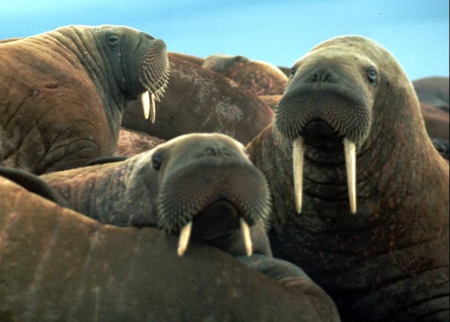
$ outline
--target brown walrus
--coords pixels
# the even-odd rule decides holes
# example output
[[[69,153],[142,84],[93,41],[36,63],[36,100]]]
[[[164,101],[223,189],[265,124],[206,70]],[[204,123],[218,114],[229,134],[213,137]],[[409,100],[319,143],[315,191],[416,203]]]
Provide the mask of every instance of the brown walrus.
[[[206,57],[202,65],[206,69],[211,70],[233,80],[241,86],[257,96],[266,95],[279,95],[283,93],[288,80],[287,76],[276,66],[263,61],[253,60],[243,56],[231,56],[219,54],[217,54]]]
[[[168,75],[168,62],[165,43],[147,34],[128,27],[104,26],[95,27],[77,26],[68,26],[31,37],[5,41],[0,44],[0,135],[0,165],[17,168],[38,174],[76,167],[84,164],[87,160],[113,154],[116,145],[123,111],[129,101],[141,97],[150,114],[154,109],[151,98],[160,96],[166,86]]]
[[[449,321],[449,166],[434,148],[426,132],[417,96],[411,83],[394,57],[380,45],[363,37],[349,36],[335,38],[318,45],[296,62],[284,95],[278,106],[274,122],[247,146],[251,159],[267,176],[272,194],[274,215],[270,238],[274,256],[288,260],[302,267],[336,302],[343,321]]]
[[[139,101],[131,102],[125,111],[123,118],[123,126],[130,129],[143,132],[162,139],[168,140],[183,134],[199,132],[211,133],[216,132],[226,134],[245,144],[249,142],[271,122],[274,112],[255,96],[239,86],[234,82],[224,77],[186,60],[180,58],[169,53],[170,69],[170,80],[164,98],[157,105],[158,118],[154,124],[143,118],[142,109]]]
[[[162,145],[152,151],[116,164],[108,164],[58,172],[41,176],[57,188],[56,194],[49,190],[48,183],[30,173],[0,166],[0,299],[0,321],[28,320],[49,321],[66,319],[84,321],[92,317],[104,321],[154,320],[159,321],[274,321],[340,321],[335,305],[323,290],[308,278],[301,269],[287,262],[272,258],[262,222],[269,209],[267,184],[263,176],[246,158],[242,144],[219,134],[200,135],[196,134],[178,138]],[[186,229],[182,229],[179,238],[147,226],[153,226],[176,231],[188,221],[193,221],[191,244],[182,258],[176,255],[177,239],[179,256],[187,249]],[[239,230],[245,230],[242,220],[250,226],[251,246],[257,255],[233,257],[204,244],[211,244],[233,254],[249,254],[242,241],[248,239]],[[59,206],[48,200],[79,209],[101,221],[123,225],[124,221],[142,228],[106,225]],[[11,178],[34,193],[28,192],[2,177]],[[40,194],[49,200],[37,197],[35,193]]]

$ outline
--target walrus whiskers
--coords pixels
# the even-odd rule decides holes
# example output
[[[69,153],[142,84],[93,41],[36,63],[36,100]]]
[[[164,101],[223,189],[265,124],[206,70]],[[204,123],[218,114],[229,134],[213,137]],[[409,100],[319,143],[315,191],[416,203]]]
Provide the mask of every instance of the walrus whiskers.
[[[183,256],[186,251],[188,246],[191,233],[192,229],[192,221],[191,221],[183,227],[180,233],[180,236],[178,246],[178,252],[177,250],[178,256]]]
[[[294,182],[295,200],[297,214],[301,212],[302,205],[303,173],[304,149],[304,141],[303,137],[299,137],[294,140],[293,145],[293,166]]]
[[[251,256],[253,253],[253,247],[250,233],[250,229],[248,225],[243,218],[240,218],[240,225],[242,230],[244,245],[245,243],[246,254],[247,256]]]
[[[354,143],[344,138],[344,144],[345,158],[347,174],[347,180],[349,197],[351,213],[355,215],[357,211],[356,200],[356,147]]]

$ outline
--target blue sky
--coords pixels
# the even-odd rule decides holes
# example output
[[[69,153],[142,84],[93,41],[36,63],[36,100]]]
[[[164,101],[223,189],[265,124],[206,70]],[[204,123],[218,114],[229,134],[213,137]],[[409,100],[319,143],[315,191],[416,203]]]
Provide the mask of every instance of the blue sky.
[[[241,55],[287,67],[318,43],[336,36],[355,34],[370,38],[382,44],[396,56],[412,80],[429,76],[449,76],[449,0],[281,0],[275,1],[259,0],[255,1],[183,0],[150,1],[140,0],[116,1],[73,0],[41,1],[9,0],[2,2],[0,13],[0,39],[30,36],[70,24],[95,25],[106,24],[130,26],[145,31],[166,42],[169,50],[203,57],[217,53],[233,55]]]

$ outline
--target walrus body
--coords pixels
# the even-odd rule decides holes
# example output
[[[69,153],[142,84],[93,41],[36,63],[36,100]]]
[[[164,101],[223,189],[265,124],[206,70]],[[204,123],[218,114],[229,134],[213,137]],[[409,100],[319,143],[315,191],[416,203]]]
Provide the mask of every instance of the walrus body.
[[[167,80],[167,70],[168,66],[166,48],[163,41],[155,39],[149,35],[127,27],[103,26],[99,27],[67,26],[36,36],[0,43],[0,72],[0,164],[39,174],[76,167],[95,157],[111,155],[115,149],[123,110],[130,100],[134,100],[147,91],[156,95],[160,95]]]
[[[449,198],[449,167],[434,148],[426,132],[417,97],[410,82],[397,62],[388,51],[371,41],[361,37],[339,37],[320,44],[296,63],[284,95],[277,108],[275,121],[248,145],[251,160],[268,177],[274,208],[273,225],[269,235],[274,255],[299,265],[333,297],[344,321],[449,321],[449,246],[448,242]],[[303,167],[299,169],[295,166],[302,163]],[[302,176],[294,178],[293,172]]]
[[[243,154],[243,146],[228,138],[218,135],[204,136],[196,135],[175,140],[162,145],[150,153],[135,157],[121,163],[87,167],[99,174],[96,179],[79,169],[79,177],[71,175],[78,170],[56,172],[42,177],[54,184],[60,174],[59,189],[65,184],[65,189],[57,198],[72,206],[83,204],[89,215],[95,214],[101,220],[120,224],[124,214],[98,212],[100,205],[118,205],[121,197],[127,196],[130,200],[122,200],[128,207],[127,216],[136,217],[141,228],[106,225],[42,198],[1,177],[9,171],[0,168],[0,275],[0,321],[28,320],[35,321],[73,320],[130,321],[144,320],[158,321],[340,321],[335,305],[323,290],[310,280],[302,270],[287,262],[271,258],[266,236],[252,234],[255,252],[265,253],[235,258],[204,243],[210,243],[234,254],[239,254],[238,248],[220,246],[231,245],[226,235],[237,228],[232,224],[240,216],[256,227],[268,209],[266,184],[259,171],[253,168]],[[187,253],[181,257],[176,255],[177,237],[146,225],[155,225],[169,230],[177,230],[176,225],[193,218],[194,225],[191,244]],[[46,182],[23,171],[20,179],[24,188],[31,182],[34,192],[47,191]],[[218,176],[198,178],[197,166],[202,166],[206,173],[220,175],[219,167],[229,174],[227,178]],[[246,172],[232,185],[232,172],[238,173],[239,166]],[[205,207],[201,197],[220,197]],[[123,175],[115,176],[104,169],[112,167]],[[82,186],[92,194],[91,198],[80,190]],[[236,182],[244,185],[241,192]],[[111,188],[109,194],[103,187]],[[138,223],[131,218],[130,224]],[[42,189],[34,189],[38,184]]]
[[[245,144],[246,144],[264,129],[270,122],[273,116],[273,111],[255,96],[239,86],[234,82],[190,62],[169,53],[170,69],[170,80],[164,98],[157,105],[158,117],[154,125],[142,117],[142,108],[139,101],[131,102],[125,111],[123,119],[123,126],[130,129],[144,132],[153,136],[166,140],[188,133],[205,132],[211,133],[216,132],[228,135]]]
[[[284,73],[276,66],[263,61],[251,60],[246,57],[240,56],[230,56],[217,54],[206,57],[202,65],[205,68],[213,71],[231,79],[241,86],[257,96],[266,95],[281,95],[284,91],[288,79]]]

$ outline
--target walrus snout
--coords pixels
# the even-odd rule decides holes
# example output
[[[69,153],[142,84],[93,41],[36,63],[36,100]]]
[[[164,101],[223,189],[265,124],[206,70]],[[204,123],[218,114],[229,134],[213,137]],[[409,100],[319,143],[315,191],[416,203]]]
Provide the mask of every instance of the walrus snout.
[[[257,224],[265,223],[270,211],[270,195],[267,182],[263,174],[248,162],[243,163],[239,160],[224,162],[222,158],[204,156],[196,162],[192,160],[188,161],[187,165],[180,168],[174,166],[174,170],[166,169],[167,175],[163,179],[160,191],[157,198],[158,226],[169,232],[180,233],[179,255],[184,255],[191,234],[199,234],[195,239],[206,241],[214,245],[221,244],[225,248],[236,238],[236,234],[242,234],[247,255],[252,253],[252,243],[250,235],[250,227]],[[195,228],[197,224],[208,227],[206,236],[202,229]],[[211,153],[217,153],[213,150],[207,150]]]

